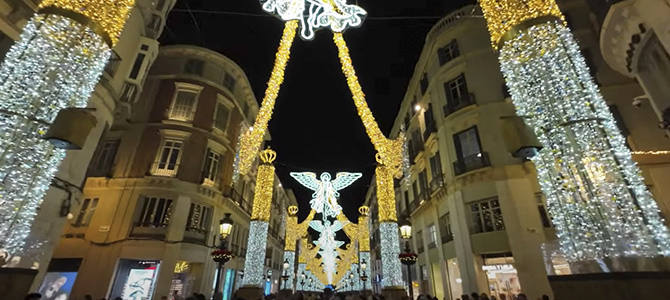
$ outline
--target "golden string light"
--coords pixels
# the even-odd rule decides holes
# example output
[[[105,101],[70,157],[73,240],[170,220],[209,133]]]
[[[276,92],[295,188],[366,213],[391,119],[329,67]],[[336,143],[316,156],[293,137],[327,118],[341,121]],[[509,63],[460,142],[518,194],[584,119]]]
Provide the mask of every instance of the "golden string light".
[[[653,151],[653,150],[651,151],[632,151],[631,153],[634,155],[670,155],[670,151],[668,150],[659,150]]]
[[[253,201],[251,220],[254,221],[269,221],[271,209],[270,209],[273,193],[274,176],[275,168],[272,164],[276,157],[276,152],[270,149],[267,149],[261,152],[260,157],[263,163],[259,166],[258,171],[255,191]]]
[[[529,0],[525,1],[511,0],[483,0],[479,2],[482,9],[491,37],[491,41],[494,48],[498,48],[502,42],[507,39],[505,35],[526,23],[534,20],[545,21],[550,18],[565,20],[555,0]]]
[[[135,4],[135,0],[44,0],[40,3],[38,13],[65,15],[81,23],[90,22],[90,24],[84,24],[90,27],[96,32],[98,27],[104,32],[103,37],[110,42],[112,47],[117,43],[126,21]],[[87,20],[81,20],[75,15],[83,16]]]
[[[286,22],[279,48],[278,48],[274,65],[262,103],[254,124],[245,132],[240,137],[240,145],[235,173],[240,174],[247,174],[251,167],[260,148],[267,129],[268,124],[272,116],[274,106],[279,93],[280,87],[284,80],[285,69],[290,56],[290,50],[295,37],[299,23],[296,19]]]
[[[296,241],[307,233],[307,229],[309,226],[310,221],[312,221],[316,213],[316,210],[311,210],[309,215],[307,217],[303,222],[299,223],[298,222],[297,214],[298,210],[297,206],[290,206],[288,209],[289,215],[288,213],[286,224],[285,240],[285,244],[284,251],[296,251]]]
[[[359,252],[370,252],[370,239],[369,216],[369,207],[365,206],[360,206],[359,211],[360,215],[358,221],[358,232]]]
[[[380,223],[387,222],[397,222],[395,195],[393,185],[393,175],[391,170],[386,166],[380,163],[376,168],[375,174],[376,176],[376,183],[379,214],[378,218]],[[379,162],[379,155],[378,160]]]
[[[366,132],[375,148],[381,157],[383,164],[392,168],[392,174],[395,178],[399,178],[402,174],[401,165],[402,167],[403,145],[405,140],[404,133],[400,133],[397,139],[393,140],[387,138],[381,131],[374,117],[367,104],[364,93],[356,75],[349,52],[349,50],[343,37],[342,33],[335,32],[333,35],[334,42],[338,49],[338,56],[342,65],[342,70],[347,79],[347,83],[353,96],[354,103],[365,128]]]

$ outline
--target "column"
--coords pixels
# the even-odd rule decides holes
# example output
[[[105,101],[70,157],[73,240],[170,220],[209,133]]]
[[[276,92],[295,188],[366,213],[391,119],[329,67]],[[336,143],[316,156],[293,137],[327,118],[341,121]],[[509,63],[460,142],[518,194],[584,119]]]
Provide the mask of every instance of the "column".
[[[538,170],[538,179],[554,222],[562,252],[570,260],[592,260],[604,257],[649,257],[670,255],[670,233],[659,215],[657,205],[647,188],[607,105],[593,80],[575,39],[566,25],[556,2],[552,0],[523,2],[511,0],[483,0],[480,4],[490,32],[493,46],[500,50],[499,61],[517,113],[525,118],[544,147],[532,159]]]
[[[266,149],[260,153],[261,164],[259,165],[253,203],[248,242],[248,247],[245,259],[244,276],[242,282],[243,286],[239,291],[243,299],[258,299],[262,294],[262,285],[264,282],[264,270],[269,222],[270,218],[271,204],[273,193],[275,169],[272,163],[276,158],[276,152]]]
[[[4,146],[0,157],[0,177],[5,178],[0,189],[0,197],[3,203],[0,213],[0,248],[14,256],[21,255],[25,247],[39,248],[41,240],[25,245],[33,220],[54,175],[65,155],[65,148],[75,146],[59,141],[58,148],[44,138],[59,112],[83,117],[74,110],[63,111],[67,108],[81,108],[85,106],[110,56],[110,50],[116,43],[134,4],[134,0],[122,0],[111,3],[103,0],[74,1],[60,0],[46,0],[41,3],[38,11],[27,23],[18,41],[12,46],[0,68],[0,77],[3,81],[0,91],[0,97],[4,99],[0,105],[0,144]],[[82,124],[81,133],[87,135],[90,128]],[[62,118],[64,124],[72,118]]]
[[[453,194],[453,198],[448,200],[449,211],[451,212],[454,237],[454,244],[456,247],[457,260],[462,282],[461,284],[463,292],[468,294],[475,291],[488,291],[486,278],[480,279],[483,275],[481,271],[481,265],[476,263],[471,244],[469,228],[463,202],[462,193],[458,191]]]
[[[393,173],[391,169],[381,163],[378,154],[378,160],[379,164],[376,169],[376,179],[377,193],[379,212],[379,227],[381,239],[380,243],[381,247],[382,273],[382,284],[385,296],[395,298],[405,294],[400,261],[399,256],[400,250],[399,245],[398,228],[396,212],[395,193],[393,187]]]

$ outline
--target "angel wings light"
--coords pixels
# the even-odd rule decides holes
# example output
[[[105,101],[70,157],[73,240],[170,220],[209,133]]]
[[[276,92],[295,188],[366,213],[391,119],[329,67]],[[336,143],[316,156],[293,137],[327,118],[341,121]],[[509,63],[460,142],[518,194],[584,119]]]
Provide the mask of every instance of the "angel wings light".
[[[292,20],[299,20],[301,23],[301,38],[308,40],[313,39],[316,30],[323,28],[329,28],[335,32],[342,32],[349,27],[357,27],[361,25],[367,12],[359,6],[346,4],[346,0],[261,0],[262,8],[267,12],[276,15],[285,21]]]
[[[341,211],[341,206],[337,203],[337,199],[340,195],[338,191],[343,189],[350,185],[363,175],[360,173],[355,173],[341,172],[336,174],[335,180],[331,181],[331,175],[325,172],[320,175],[320,180],[316,179],[316,174],[311,172],[292,172],[289,174],[302,185],[309,189],[315,191],[312,195],[313,198],[310,202],[311,208],[317,212],[322,214],[324,220],[328,217],[336,217]]]

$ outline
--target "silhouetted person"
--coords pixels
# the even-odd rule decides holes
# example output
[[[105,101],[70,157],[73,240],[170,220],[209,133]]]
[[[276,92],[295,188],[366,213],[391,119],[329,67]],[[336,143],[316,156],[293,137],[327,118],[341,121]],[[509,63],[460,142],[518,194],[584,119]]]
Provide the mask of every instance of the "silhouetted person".
[[[549,296],[545,294],[542,295],[542,300],[550,300]]]
[[[525,294],[521,293],[519,295],[518,293],[517,300],[528,300],[527,296]]]
[[[479,300],[479,294],[475,292],[474,292],[470,294],[472,295],[471,296],[472,300]]]
[[[470,300],[469,297],[469,295],[465,294],[464,293],[461,297],[462,300]]]
[[[88,294],[84,296],[84,299],[87,300],[93,300],[92,296]]]
[[[40,300],[42,297],[42,295],[38,293],[30,293],[23,299],[28,300]]]
[[[490,300],[487,294],[485,293],[481,293],[480,297],[478,298],[481,300]]]

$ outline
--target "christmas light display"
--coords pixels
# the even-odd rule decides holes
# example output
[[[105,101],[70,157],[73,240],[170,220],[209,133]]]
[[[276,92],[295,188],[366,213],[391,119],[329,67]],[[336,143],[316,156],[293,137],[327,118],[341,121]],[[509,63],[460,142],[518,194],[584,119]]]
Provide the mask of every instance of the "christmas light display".
[[[256,184],[254,195],[248,241],[248,250],[245,257],[244,277],[242,283],[246,286],[251,286],[260,287],[263,282],[264,261],[266,252],[267,238],[270,216],[270,207],[273,193],[275,169],[272,164],[276,157],[276,152],[266,149],[259,154],[262,163],[258,169]]]
[[[290,286],[294,282],[295,268],[295,251],[284,251],[284,260],[282,261],[288,262],[288,268],[282,271],[284,272],[282,273],[289,277],[286,281],[287,281]]]
[[[518,114],[524,116],[544,146],[537,156],[532,159],[538,170],[538,178],[542,189],[547,198],[547,205],[557,232],[563,254],[570,260],[598,259],[604,257],[670,255],[670,236],[658,212],[657,206],[646,187],[612,115],[590,75],[577,43],[563,21],[563,17],[554,0],[510,1],[484,0],[480,2],[491,33],[493,45],[500,48],[499,61]]]
[[[42,138],[60,110],[71,107],[85,107],[110,55],[110,49],[116,42],[134,4],[132,0],[113,1],[95,0],[44,0],[38,11],[27,23],[18,41],[10,48],[0,69],[1,84],[0,89],[0,128],[0,176],[3,180],[0,186],[0,248],[12,255],[20,254],[42,200],[58,167],[66,153],[61,149],[57,149]]]
[[[285,244],[284,250],[289,251],[296,251],[296,242],[305,235],[306,235],[309,224],[312,220],[316,213],[316,210],[311,210],[309,215],[303,222],[299,223],[297,221],[298,206],[289,206],[288,209],[288,215],[286,219]]]
[[[344,242],[336,240],[335,237],[336,232],[343,228],[341,223],[336,220],[332,223],[327,220],[324,221],[310,221],[310,227],[320,233],[318,240],[313,242],[320,247],[319,253],[323,266],[323,270],[326,274],[327,281],[324,283],[332,284],[334,281],[334,274],[337,273],[338,260],[339,255],[338,248],[342,246]]]
[[[278,96],[280,87],[284,80],[284,72],[289,59],[291,46],[294,40],[298,25],[298,20],[293,20],[285,22],[285,26],[278,50],[276,54],[276,58],[267,88],[254,124],[239,136],[238,147],[234,164],[233,182],[236,181],[239,175],[247,174],[253,163],[260,148],[267,130],[268,123],[272,116],[274,105]]]
[[[354,173],[340,172],[336,174],[335,180],[331,181],[331,177],[329,173],[325,172],[320,175],[320,180],[316,180],[316,174],[311,172],[291,172],[290,175],[302,185],[309,189],[314,191],[313,198],[310,202],[311,208],[317,212],[323,215],[324,220],[328,217],[335,217],[341,212],[342,208],[337,202],[339,195],[338,191],[343,189],[350,185],[363,175],[360,173]]]
[[[385,222],[379,224],[380,235],[386,238],[382,238],[380,243],[381,247],[382,272],[383,276],[382,281],[382,286],[387,287],[400,287],[404,286],[402,275],[400,260],[398,258],[400,252],[398,234],[398,225],[394,222]]]

